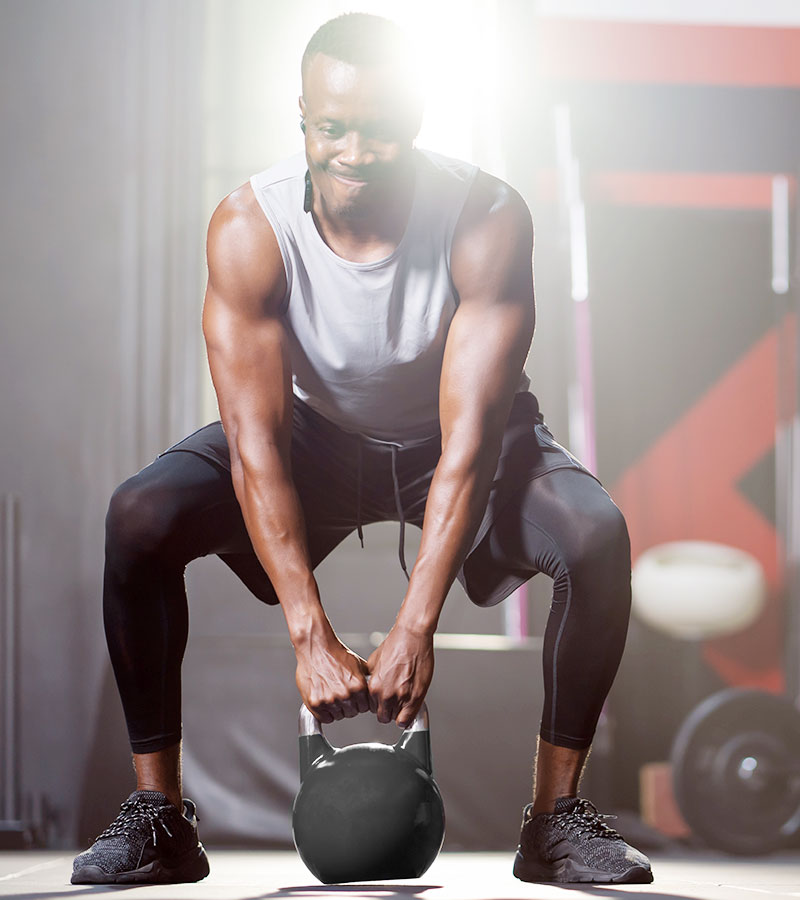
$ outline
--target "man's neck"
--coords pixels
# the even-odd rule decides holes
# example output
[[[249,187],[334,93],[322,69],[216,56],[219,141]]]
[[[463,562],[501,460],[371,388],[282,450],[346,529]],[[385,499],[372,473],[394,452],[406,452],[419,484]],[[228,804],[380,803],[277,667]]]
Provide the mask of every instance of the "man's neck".
[[[355,262],[369,262],[378,260],[390,255],[400,243],[407,227],[414,196],[414,168],[410,165],[400,178],[388,185],[385,192],[370,208],[352,215],[344,214],[328,208],[322,195],[315,191],[312,212],[317,229],[323,239],[335,253],[345,259]]]

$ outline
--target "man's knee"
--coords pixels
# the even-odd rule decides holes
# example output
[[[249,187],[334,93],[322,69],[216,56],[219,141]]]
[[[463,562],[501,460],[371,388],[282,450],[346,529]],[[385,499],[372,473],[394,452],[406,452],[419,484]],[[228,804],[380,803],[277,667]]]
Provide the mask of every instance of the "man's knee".
[[[150,556],[164,549],[175,527],[175,503],[170,501],[170,491],[162,486],[153,485],[143,474],[144,470],[125,481],[116,488],[111,497],[105,521],[106,539],[106,550],[136,556]]]
[[[604,502],[595,503],[576,514],[576,518],[565,547],[562,548],[565,566],[573,575],[580,574],[593,578],[630,580],[630,540],[626,522],[622,513],[607,495]]]

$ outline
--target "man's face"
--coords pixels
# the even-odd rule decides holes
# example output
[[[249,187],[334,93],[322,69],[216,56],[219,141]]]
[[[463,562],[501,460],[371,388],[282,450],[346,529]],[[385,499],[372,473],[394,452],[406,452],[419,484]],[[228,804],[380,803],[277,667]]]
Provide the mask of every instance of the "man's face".
[[[327,212],[346,217],[357,217],[371,213],[380,207],[393,187],[400,183],[407,170],[418,125],[408,113],[408,99],[392,77],[392,70],[383,66],[357,66],[318,53],[312,60],[305,74],[303,95],[300,99],[300,108],[305,121],[305,142],[307,162],[316,191],[322,195]]]

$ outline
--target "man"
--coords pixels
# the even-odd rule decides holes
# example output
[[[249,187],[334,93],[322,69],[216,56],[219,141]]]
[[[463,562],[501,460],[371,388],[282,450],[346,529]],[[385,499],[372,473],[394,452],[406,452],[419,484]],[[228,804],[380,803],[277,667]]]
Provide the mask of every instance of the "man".
[[[73,883],[195,881],[209,872],[191,801],[182,799],[180,779],[180,667],[188,629],[183,571],[190,559],[216,552],[260,599],[282,607],[297,660],[296,681],[303,702],[322,723],[371,711],[383,722],[411,723],[424,698],[433,674],[433,635],[447,593],[457,576],[474,602],[491,606],[540,570],[554,577],[554,598],[544,644],[545,699],[533,802],[525,807],[514,873],[526,881],[651,881],[649,861],[613,832],[576,789],[600,711],[623,652],[630,606],[630,550],[624,520],[601,484],[549,434],[523,369],[534,331],[531,218],[520,196],[502,182],[466,163],[414,149],[422,105],[410,89],[412,58],[396,25],[377,17],[351,13],[328,22],[313,36],[303,57],[301,110],[306,152],[255,176],[221,202],[208,231],[208,284],[202,322],[221,418],[168,449],[114,492],[108,513],[104,599],[106,634],[132,743],[138,785],[114,822],[74,864]],[[341,644],[324,611],[312,569],[348,534],[366,522],[400,520],[400,562],[410,581],[394,625],[368,661]],[[421,548],[409,578],[403,555],[404,521],[422,526]]]

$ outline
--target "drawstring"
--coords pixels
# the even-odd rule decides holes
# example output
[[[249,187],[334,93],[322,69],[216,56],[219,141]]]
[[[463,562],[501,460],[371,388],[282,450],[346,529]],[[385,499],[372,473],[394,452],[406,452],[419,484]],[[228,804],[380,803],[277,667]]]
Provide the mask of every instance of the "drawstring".
[[[361,507],[362,485],[362,446],[360,441],[357,441],[357,531],[360,541],[363,550],[364,542],[363,531],[361,521]]]
[[[392,473],[395,501],[400,523],[399,547],[398,552],[401,567],[408,581],[411,581],[406,565],[404,551],[405,519],[402,505],[396,464],[398,445],[391,443],[392,463]],[[362,445],[360,439],[357,443],[357,532],[363,549],[364,547],[364,539],[361,518],[362,484]]]
[[[399,551],[399,558],[401,567],[408,581],[410,581],[410,577],[407,570],[404,554],[404,537],[405,523],[400,494],[399,485],[396,468],[397,445],[391,444],[392,456],[392,473],[394,485],[395,500],[400,522]]]

